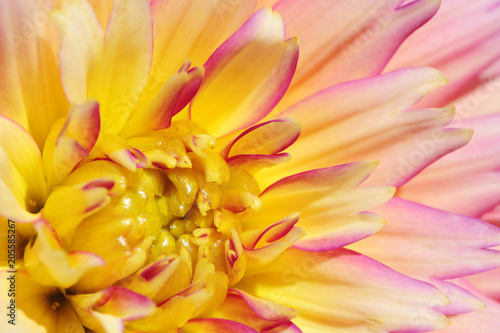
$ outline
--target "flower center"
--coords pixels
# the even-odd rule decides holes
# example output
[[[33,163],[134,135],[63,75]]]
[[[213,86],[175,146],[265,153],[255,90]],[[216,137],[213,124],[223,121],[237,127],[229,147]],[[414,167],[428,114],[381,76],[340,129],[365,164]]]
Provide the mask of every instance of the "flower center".
[[[108,279],[95,278],[96,271],[89,272],[88,277],[82,279],[76,289],[93,290],[105,287],[111,281],[121,280],[140,268],[166,258],[181,256],[192,271],[202,258],[206,258],[214,265],[215,270],[230,274],[238,257],[237,250],[238,235],[241,231],[240,216],[260,207],[259,188],[255,179],[246,171],[229,165],[214,149],[215,139],[190,120],[173,123],[170,128],[155,132],[151,135],[128,139],[130,144],[145,154],[152,163],[151,167],[138,169],[134,172],[122,171],[123,177],[121,193],[114,196],[108,205],[85,219],[77,228],[69,246],[70,251],[81,250],[94,252],[106,260],[106,267],[96,268],[100,274],[108,275]],[[112,162],[99,160],[87,163],[89,170],[101,168]],[[78,177],[79,170],[69,177]]]

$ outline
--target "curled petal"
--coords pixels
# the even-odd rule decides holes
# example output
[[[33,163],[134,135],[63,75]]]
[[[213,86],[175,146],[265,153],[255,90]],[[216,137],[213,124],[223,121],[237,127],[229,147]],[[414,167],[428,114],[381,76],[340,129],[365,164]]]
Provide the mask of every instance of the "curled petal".
[[[103,331],[107,333],[117,333],[124,332],[125,322],[146,317],[154,312],[156,308],[155,303],[145,296],[135,293],[125,288],[119,287],[111,287],[94,294],[69,295],[69,298],[82,323],[87,327],[94,330]]]
[[[124,137],[130,137],[144,132],[164,129],[170,127],[172,117],[188,104],[197,92],[201,84],[204,73],[204,68],[197,67],[187,71],[183,70],[172,75],[166,82],[154,98],[145,105],[141,105],[134,113],[124,126],[120,134]]]
[[[41,284],[66,288],[70,287],[78,282],[84,274],[92,268],[104,265],[104,261],[98,256],[92,253],[80,251],[70,252],[66,252],[61,246],[55,233],[46,221],[42,220],[35,223],[35,229],[38,236],[33,244],[28,245],[25,250],[25,265],[28,272],[32,278]],[[57,261],[57,265],[53,264]]]
[[[217,49],[205,64],[206,72],[205,79],[191,106],[191,118],[199,123],[203,123],[209,132],[216,136],[220,136],[246,127],[258,121],[268,114],[281,98],[288,87],[294,72],[298,57],[298,44],[296,39],[284,40],[284,25],[279,15],[268,9],[261,9],[252,16],[239,30]]]
[[[290,118],[280,118],[256,125],[245,131],[235,139],[227,149],[227,157],[230,158],[235,155],[271,155],[276,154],[286,149],[296,141],[300,134],[300,124],[296,119]]]
[[[308,171],[287,177],[273,184],[261,193],[262,207],[255,216],[244,216],[244,230],[252,230],[264,227],[296,212],[300,212],[301,217],[297,225],[306,231],[306,236],[295,245],[305,250],[328,250],[338,248],[368,236],[379,230],[384,225],[385,221],[374,214],[369,214],[364,212],[385,202],[391,198],[394,193],[394,189],[389,187],[373,187],[355,188],[368,177],[378,163],[374,161],[365,161]]]
[[[215,318],[201,318],[189,320],[187,324],[182,327],[182,332],[191,333],[204,332],[209,333],[228,332],[251,333],[257,333],[259,332],[239,322],[225,319]]]
[[[89,154],[96,143],[99,136],[100,128],[99,106],[97,102],[92,101],[72,108],[65,122],[59,121],[52,128],[45,145],[43,155],[43,168],[50,188],[58,184],[76,168]]]
[[[47,191],[42,170],[42,162],[40,152],[35,142],[28,132],[18,124],[6,117],[0,116],[0,152],[0,194],[2,198],[0,201],[0,214],[5,217],[20,222],[31,222],[39,218],[38,212],[45,202],[47,194]]]

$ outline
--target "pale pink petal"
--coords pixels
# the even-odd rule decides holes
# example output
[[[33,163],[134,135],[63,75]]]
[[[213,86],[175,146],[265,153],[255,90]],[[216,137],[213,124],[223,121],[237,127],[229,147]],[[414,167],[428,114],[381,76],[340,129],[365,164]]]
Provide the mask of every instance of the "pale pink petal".
[[[452,128],[442,129],[453,119],[453,108],[435,109],[412,109],[412,106],[426,94],[446,82],[446,78],[439,72],[430,68],[408,68],[372,78],[344,83],[324,90],[285,110],[283,116],[297,117],[302,125],[301,135],[295,144],[287,150],[293,157],[289,163],[266,170],[264,175],[272,179],[278,179],[290,174],[316,168],[368,159],[380,160],[380,165],[369,179],[369,183],[383,185],[400,186],[424,168],[442,156],[464,145],[470,138],[472,131]]]
[[[444,210],[475,217],[479,217],[495,208],[500,202],[500,115],[454,121],[456,125],[474,129],[474,134],[470,143],[464,147],[446,156],[426,169],[398,191],[400,197]],[[431,149],[432,145],[427,145],[425,149]]]
[[[498,268],[493,270],[474,275],[467,278],[470,282],[474,284],[474,286],[489,297],[496,300],[496,301],[500,301],[500,283],[499,285],[500,277],[500,268]]]
[[[482,332],[495,332],[500,326],[500,304],[496,301],[481,293],[465,280],[461,280],[459,283],[461,287],[468,289],[473,293],[479,295],[480,297],[485,303],[487,307],[484,309],[471,313],[453,316],[450,316],[451,325],[449,327],[436,331],[436,333],[459,333]]]
[[[220,136],[249,126],[266,116],[277,104],[287,89],[295,70],[298,56],[298,43],[295,38],[284,40],[284,26],[281,17],[276,13],[269,9],[264,8],[255,13],[247,22],[213,53],[204,66],[206,70],[205,79],[197,95],[191,105],[191,116],[193,120],[203,124],[207,130],[215,136]]]
[[[47,195],[47,191],[44,176],[42,170],[42,160],[37,144],[26,130],[14,121],[0,115],[0,195],[2,199],[0,202],[0,214],[5,217],[13,220],[17,222],[31,222],[39,218],[39,212],[45,202]]]
[[[273,7],[283,16],[287,30],[287,36],[299,36],[301,44],[301,55],[296,74],[282,105],[290,105],[320,90],[341,82],[367,77],[379,74],[402,42],[413,32],[434,15],[438,8],[440,0],[418,0],[402,7],[402,1],[378,1],[366,0],[353,2],[346,0],[338,1],[282,0]]]
[[[348,246],[392,267],[405,274],[420,277],[428,277],[449,279],[474,274],[500,266],[500,253],[489,248],[500,245],[500,229],[480,220],[435,209],[398,198],[394,198],[384,205],[373,210],[386,218],[388,223],[380,232],[373,236]],[[387,249],[406,249],[403,251],[386,250]]]
[[[498,72],[490,72],[495,63],[498,69],[498,59],[500,55],[500,8],[496,0],[484,0],[474,1],[458,0],[456,1],[444,1],[436,16],[420,29],[405,42],[390,63],[388,69],[392,69],[410,66],[429,66],[437,68],[445,73],[451,83],[425,99],[425,105],[442,106],[453,104],[457,104],[457,114],[462,118],[481,115],[494,111],[489,106],[487,111],[482,107],[498,101],[496,91],[498,87],[498,82],[492,86],[487,84],[488,80],[498,79]],[[462,96],[468,96],[457,101]]]
[[[378,233],[349,246],[349,248],[359,251],[395,269],[404,274],[427,281],[437,286],[452,301],[451,305],[440,308],[445,313],[460,313],[477,310],[483,307],[482,303],[474,296],[443,280],[456,278],[478,273],[495,268],[500,266],[500,252],[489,249],[500,244],[500,229],[480,220],[435,209],[397,198],[394,199],[382,206],[373,210],[387,219],[387,225]]]
[[[289,249],[262,272],[243,279],[238,285],[239,289],[249,293],[290,307],[298,311],[298,317],[293,320],[300,329],[302,322],[311,321],[321,326],[328,327],[328,331],[338,332],[356,330],[366,332],[370,329],[376,332],[422,332],[447,326],[448,321],[442,314],[434,310],[433,307],[446,304],[448,299],[431,285],[405,276],[363,255],[346,250],[339,250],[324,252],[306,252],[295,249]],[[422,323],[413,319],[420,315],[425,315],[426,321]]]

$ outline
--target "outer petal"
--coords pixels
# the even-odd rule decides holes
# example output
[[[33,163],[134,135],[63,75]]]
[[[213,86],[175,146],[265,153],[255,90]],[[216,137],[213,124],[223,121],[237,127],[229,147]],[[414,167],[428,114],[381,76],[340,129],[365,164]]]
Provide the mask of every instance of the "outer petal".
[[[117,134],[127,120],[141,93],[146,83],[152,60],[153,44],[152,19],[148,0],[138,0],[134,1],[116,0],[107,27],[102,56],[95,70],[89,76],[87,96],[99,101],[101,109],[102,130],[107,133]]]
[[[287,150],[294,158],[285,166],[278,166],[267,171],[267,177],[274,179],[293,173],[315,168],[350,162],[354,160],[375,159],[380,160],[380,166],[370,179],[370,183],[399,186],[407,181],[428,165],[440,157],[464,145],[470,139],[471,131],[460,129],[441,129],[453,119],[453,108],[437,109],[421,109],[411,110],[412,106],[427,93],[446,82],[446,78],[439,72],[430,68],[408,68],[372,78],[340,84],[318,93],[286,110],[282,115],[297,117],[303,125],[300,139]]]
[[[402,187],[398,193],[400,197],[445,210],[461,214],[478,217],[493,209],[500,201],[500,115],[462,120],[457,121],[458,125],[474,129],[475,133],[470,143],[463,148],[452,153],[438,161],[425,170],[409,183]]]
[[[253,294],[288,306],[298,311],[299,317],[295,320],[299,327],[302,321],[316,322],[318,326],[328,327],[328,331],[335,332],[355,331],[363,329],[378,332],[398,331],[407,332],[421,332],[444,327],[448,324],[447,318],[434,310],[433,306],[444,305],[448,300],[431,285],[402,275],[375,261],[354,252],[343,250],[324,252],[305,252],[290,248],[285,254],[280,257],[264,271],[259,274],[244,279],[236,286],[240,289]],[[426,322],[415,321],[414,317],[419,314],[425,315]],[[399,304],[405,304],[404,308]]]
[[[265,227],[296,212],[300,212],[301,216],[298,225],[306,231],[306,237],[296,243],[299,248],[313,250],[324,250],[338,248],[368,236],[379,230],[384,224],[384,220],[374,214],[360,213],[382,204],[391,198],[395,189],[387,187],[369,187],[353,189],[369,176],[378,163],[367,161],[347,164],[328,168],[313,170],[288,177],[281,180],[268,187],[261,195],[262,207],[255,216],[245,216],[244,225],[245,230],[252,230],[258,227]]]
[[[374,210],[387,219],[388,223],[380,232],[368,238],[349,246],[349,248],[362,252],[407,275],[428,281],[436,286],[453,301],[450,305],[440,309],[446,313],[460,313],[473,311],[482,308],[483,304],[475,297],[461,288],[443,280],[466,276],[495,268],[500,266],[500,252],[488,248],[500,245],[500,229],[485,222],[468,217],[445,212],[400,199],[394,198],[388,203]]]
[[[27,246],[25,250],[25,265],[31,277],[39,283],[44,285],[55,286],[61,288],[67,288],[73,285],[89,270],[95,267],[104,265],[104,261],[95,254],[87,252],[73,252],[69,253],[64,250],[59,243],[56,234],[44,220],[35,223],[35,227],[38,236],[34,243]],[[57,265],[53,264],[57,261]]]
[[[219,136],[247,127],[259,120],[269,113],[282,97],[288,87],[294,72],[298,56],[298,46],[296,38],[284,41],[284,27],[280,16],[268,9],[261,9],[252,16],[238,31],[219,47],[205,64],[206,71],[205,80],[191,106],[191,115],[194,120],[205,125],[206,129],[215,136]]]
[[[0,194],[2,198],[0,202],[0,214],[5,217],[20,222],[35,221],[39,216],[38,212],[45,202],[47,193],[44,176],[43,176],[40,152],[33,138],[18,124],[7,118],[0,116],[0,155]]]
[[[434,15],[440,4],[440,0],[418,0],[402,7],[402,1],[376,1],[366,0],[353,2],[346,0],[338,1],[282,0],[273,7],[283,16],[287,30],[287,36],[299,36],[301,40],[301,56],[296,75],[282,105],[290,105],[313,93],[337,83],[372,76],[380,73],[401,43],[413,32]]]
[[[450,78],[451,83],[426,99],[425,105],[442,106],[453,104],[457,105],[457,113],[461,118],[489,114],[497,111],[490,106],[498,105],[498,96],[495,92],[498,88],[498,71],[500,51],[500,8],[496,0],[481,0],[472,2],[464,0],[445,1],[437,14],[430,22],[420,29],[406,41],[389,64],[389,69],[419,65],[435,67],[444,72]],[[487,83],[495,78],[497,82]],[[426,47],[421,47],[424,41]]]
[[[49,17],[49,13],[52,9],[52,1],[46,0],[30,0],[24,1],[8,0],[0,2],[0,75],[2,79],[0,83],[0,114],[13,119],[30,132],[40,148],[42,147],[46,136],[54,122],[67,113],[68,106],[61,83],[56,56],[58,47],[57,32],[54,24]]]
[[[396,197],[386,204],[374,210],[386,218],[388,222],[385,228],[376,235],[348,247],[362,252],[404,273],[419,277],[455,278],[477,273],[497,267],[500,263],[500,252],[487,249],[500,244],[500,229],[480,220],[464,216],[449,213],[400,199]],[[396,251],[392,250],[403,246],[406,251]],[[404,259],[411,255],[411,260]]]
[[[479,295],[486,304],[486,308],[482,310],[462,315],[452,316],[450,317],[451,325],[444,329],[436,331],[438,333],[457,333],[480,332],[494,332],[499,326],[500,310],[500,306],[498,302],[482,294],[471,285],[463,280],[459,282],[461,286],[468,289],[475,294]]]

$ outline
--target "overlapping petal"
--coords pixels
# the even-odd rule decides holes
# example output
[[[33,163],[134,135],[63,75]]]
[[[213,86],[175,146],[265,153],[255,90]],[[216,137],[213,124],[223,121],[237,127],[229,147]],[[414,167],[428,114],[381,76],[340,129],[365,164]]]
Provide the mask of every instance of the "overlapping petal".
[[[301,138],[287,150],[294,158],[285,165],[268,169],[262,177],[276,178],[317,167],[324,167],[356,160],[376,159],[380,161],[380,165],[368,181],[372,183],[399,186],[403,184],[424,168],[440,157],[462,146],[468,142],[472,133],[468,130],[451,128],[444,128],[453,118],[453,108],[435,109],[412,109],[412,106],[426,94],[446,82],[446,78],[439,72],[430,68],[408,68],[372,78],[340,84],[318,93],[284,111],[283,115],[296,117],[302,122]]]
[[[68,109],[68,103],[63,91],[57,62],[57,50],[59,46],[56,28],[49,15],[53,7],[53,2],[32,0],[25,1],[7,0],[0,3],[0,74],[2,78],[0,85],[0,115],[6,116],[16,121],[32,135],[39,147],[43,148],[45,139],[51,127],[55,121],[66,114]]]
[[[191,106],[190,114],[192,119],[199,123],[203,123],[206,129],[216,137],[247,127],[265,117],[279,101],[286,91],[294,73],[298,57],[298,43],[296,38],[285,40],[285,34],[283,22],[279,14],[269,9],[264,8],[257,12],[234,34],[216,50],[204,65],[206,69],[205,79]],[[252,66],[247,65],[252,62]]]
[[[39,148],[34,140],[26,130],[12,120],[6,117],[0,116],[0,155],[0,191],[2,199],[0,202],[0,214],[17,222],[27,222],[36,220],[39,216],[39,212],[46,200],[47,192],[44,176],[42,170],[42,162]]]
[[[400,197],[448,211],[475,217],[480,217],[497,206],[500,202],[500,130],[500,115],[493,115],[484,117],[467,119],[457,122],[461,126],[474,129],[475,133],[470,143],[464,147],[446,156],[432,165],[421,173],[409,183],[401,188],[398,193]]]
[[[402,275],[379,263],[357,253],[346,250],[338,250],[323,252],[306,252],[295,249],[290,249],[262,272],[244,279],[236,287],[253,294],[288,306],[298,311],[298,317],[293,321],[306,330],[340,332],[351,330],[358,332],[380,332],[403,331],[422,332],[447,326],[447,318],[432,308],[447,303],[448,299],[435,288],[428,284]],[[424,317],[426,321],[417,321],[419,315]]]
[[[282,101],[282,105],[288,106],[318,91],[338,83],[372,76],[380,73],[402,42],[412,33],[436,13],[441,2],[437,0],[421,0],[402,5],[403,1],[358,1],[354,4],[349,1],[307,1],[281,0],[273,7],[283,16],[287,29],[287,36],[300,36],[301,44],[301,56],[297,71],[289,91]]]
[[[446,313],[457,313],[473,311],[484,307],[478,299],[459,287],[443,282],[445,280],[475,274],[498,267],[500,260],[500,252],[490,249],[500,244],[500,230],[486,222],[465,216],[449,213],[400,199],[395,197],[390,202],[374,210],[386,218],[388,223],[380,232],[369,238],[353,244],[349,248],[359,251],[405,274],[433,283],[454,302],[448,307],[441,309]],[[406,251],[389,251],[386,249],[397,249],[402,247]]]

